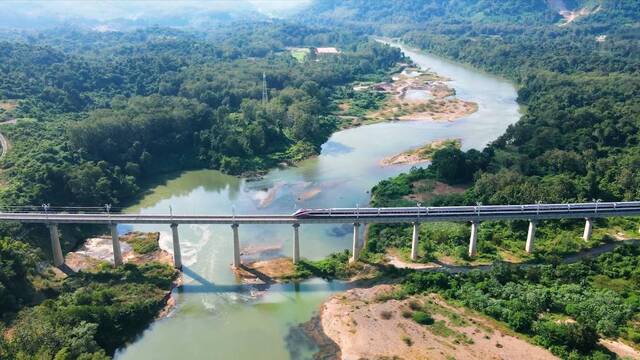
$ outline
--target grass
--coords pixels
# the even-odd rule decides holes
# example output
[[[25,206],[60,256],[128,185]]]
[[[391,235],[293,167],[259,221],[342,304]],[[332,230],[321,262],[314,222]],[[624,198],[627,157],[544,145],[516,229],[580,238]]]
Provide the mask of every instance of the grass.
[[[622,292],[633,291],[634,287],[634,283],[629,280],[618,278],[611,278],[603,274],[599,274],[594,276],[590,279],[593,286],[597,288],[603,289],[607,289],[612,290],[618,292]]]
[[[302,260],[296,264],[296,271],[293,277],[299,279],[308,278],[314,276],[329,279],[337,278],[342,279],[347,279],[356,273],[358,264],[349,265],[350,252],[346,250],[344,251],[331,254],[326,258],[318,261],[306,260]]]
[[[159,241],[159,234],[155,232],[147,233],[136,232],[125,235],[122,240],[130,244],[135,252],[139,254],[146,254],[151,253],[160,249],[158,239]]]
[[[443,320],[438,320],[433,323],[433,324],[429,326],[429,329],[434,335],[444,337],[449,337],[455,334],[456,332],[447,326],[445,321]]]
[[[422,308],[424,311],[432,313],[439,314],[448,318],[449,322],[454,326],[461,327],[466,326],[470,323],[461,316],[459,314],[433,302],[434,301],[428,301]]]
[[[294,48],[296,49],[291,49],[290,54],[299,62],[304,62],[306,58],[309,54],[310,53],[310,49],[306,48]]]
[[[407,336],[404,336],[402,337],[403,343],[404,341],[407,346],[412,346],[413,344],[413,342],[411,338]]]
[[[375,296],[375,301],[378,302],[385,302],[391,300],[402,300],[406,298],[406,294],[402,289],[380,293]]]
[[[400,154],[401,155],[410,156],[414,155],[418,156],[421,160],[430,160],[436,151],[447,147],[451,147],[455,148],[460,149],[461,143],[459,139],[447,139],[443,140],[439,140],[433,141],[422,146],[411,150],[406,151]],[[414,189],[414,191],[421,192],[427,192],[432,191],[435,186],[435,180],[431,179],[426,179],[425,186],[424,188],[420,188]]]
[[[415,311],[412,316],[413,320],[417,323],[421,324],[422,325],[430,325],[434,324],[434,319],[428,314],[422,311]]]

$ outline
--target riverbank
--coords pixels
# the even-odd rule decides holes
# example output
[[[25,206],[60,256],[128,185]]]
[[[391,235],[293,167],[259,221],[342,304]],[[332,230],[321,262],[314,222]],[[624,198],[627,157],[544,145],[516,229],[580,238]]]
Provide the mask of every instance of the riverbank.
[[[324,303],[320,312],[320,320],[323,331],[327,337],[337,344],[343,359],[380,358],[427,359],[477,359],[498,358],[557,359],[545,349],[533,345],[481,315],[452,306],[436,295],[418,295],[399,300],[389,298],[397,287],[390,285],[379,285],[366,289],[353,289],[334,296]],[[418,314],[426,314],[423,321]]]
[[[168,265],[173,265],[173,255],[167,251],[160,248],[159,244],[160,234],[157,232],[141,232],[135,231],[124,234],[119,237],[122,257],[124,263],[130,263],[139,265],[151,262],[155,262]],[[65,256],[65,265],[75,272],[82,271],[96,271],[100,265],[105,263],[114,264],[113,253],[113,246],[111,236],[106,236],[90,237],[74,251],[69,252]]]
[[[565,358],[568,351],[575,351],[562,336],[573,337],[590,336],[585,340],[584,354],[610,351],[618,356],[636,358],[640,355],[640,350],[629,337],[637,329],[636,317],[617,308],[624,298],[636,295],[627,293],[630,289],[617,284],[628,284],[632,275],[621,270],[635,268],[640,250],[637,240],[627,239],[561,259],[558,265],[531,264],[456,266],[437,262],[419,267],[407,266],[403,263],[389,262],[392,266],[405,269],[393,280],[380,278],[373,286],[362,285],[335,295],[320,306],[319,321],[324,335],[337,345],[343,359],[396,357],[410,359],[447,359],[452,355],[457,359],[514,358],[551,359],[557,356]],[[574,301],[580,303],[594,301],[604,288],[612,299],[587,314],[573,311]],[[574,327],[594,326],[593,319],[617,322],[616,332],[592,329],[590,335],[574,334]],[[550,291],[557,299],[546,305],[540,306],[525,300],[536,287]],[[567,273],[586,266],[592,275],[585,279],[566,280]],[[565,292],[571,292],[571,284],[588,288],[581,293],[587,298],[556,297]],[[515,311],[526,317],[514,322],[510,314]],[[566,284],[559,288],[553,286],[558,280]],[[610,316],[599,312],[613,310]],[[326,344],[317,334],[308,334],[313,338],[319,338]],[[333,354],[319,354],[318,359]],[[551,349],[552,354],[538,345]],[[514,305],[524,302],[524,308]],[[547,274],[539,277],[530,274]],[[496,308],[505,309],[495,313]],[[530,325],[522,326],[524,320]],[[579,263],[576,267],[567,264]]]
[[[296,275],[296,270],[295,266],[290,258],[280,257],[280,258],[265,260],[261,260],[243,264],[238,268],[232,267],[232,270],[241,282],[245,284],[256,285],[267,285],[279,282],[283,282],[295,277]]]
[[[132,231],[119,236],[122,258],[124,263],[139,266],[144,266],[150,264],[160,264],[173,268],[173,255],[160,247],[160,232],[146,232]],[[65,255],[65,266],[74,273],[82,272],[91,273],[98,273],[105,267],[110,267],[114,264],[112,240],[110,236],[101,236],[87,239],[79,248]],[[183,280],[182,273],[178,273],[171,281],[171,285],[165,290],[160,301],[162,305],[155,318],[159,319],[167,316],[175,309],[176,301],[172,295],[173,289],[182,285]]]
[[[387,166],[404,164],[413,165],[422,163],[430,160],[435,152],[446,147],[461,148],[461,143],[460,139],[444,139],[442,140],[437,140],[426,144],[418,148],[412,149],[399,154],[384,158],[379,162],[383,166]]]

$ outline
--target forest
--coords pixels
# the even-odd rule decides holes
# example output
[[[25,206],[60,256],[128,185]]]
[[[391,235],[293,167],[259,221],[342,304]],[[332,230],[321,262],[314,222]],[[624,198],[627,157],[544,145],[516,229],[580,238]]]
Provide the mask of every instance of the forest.
[[[11,209],[47,203],[56,206],[122,207],[140,195],[156,175],[196,168],[218,169],[231,174],[258,173],[283,162],[293,163],[318,153],[320,146],[340,124],[333,114],[333,93],[348,94],[349,84],[357,80],[385,79],[396,63],[404,58],[400,51],[358,35],[282,21],[257,21],[201,32],[155,27],[123,32],[98,32],[72,28],[2,33],[0,40],[0,116],[4,121],[18,119],[17,123],[0,127],[2,132],[11,142],[11,150],[0,161],[1,173],[0,208]],[[33,359],[102,359],[111,357],[116,349],[138,336],[164,305],[176,272],[166,265],[152,263],[112,269],[108,264],[93,272],[80,272],[66,278],[37,265],[48,258],[50,247],[45,227],[3,223],[0,229],[0,331],[8,336],[0,336],[0,358]],[[335,46],[342,50],[338,55],[300,61],[289,55],[288,46]],[[61,225],[63,249],[72,250],[79,240],[104,228]],[[262,100],[263,73],[266,78],[268,99]]]
[[[410,45],[511,79],[518,86],[518,100],[524,110],[521,119],[485,149],[462,151],[451,147],[436,151],[428,168],[418,168],[380,182],[372,190],[371,206],[415,206],[408,196],[427,193],[439,182],[464,187],[465,192],[431,196],[422,205],[520,204],[524,203],[638,200],[640,196],[640,147],[638,135],[640,126],[640,58],[638,17],[640,6],[634,2],[609,0],[564,2],[570,8],[586,7],[590,14],[568,23],[544,1],[474,1],[444,2],[434,1],[378,2],[372,7],[367,1],[317,3],[314,11],[327,15],[310,18],[308,22],[348,26],[356,31],[391,37]],[[614,241],[614,233],[637,237],[640,221],[636,219],[599,220],[593,238],[587,242],[580,240],[582,221],[543,221],[538,227],[535,252],[530,256],[524,250],[528,222],[486,222],[479,227],[478,258],[470,259],[467,253],[469,230],[468,224],[430,223],[420,225],[420,261],[426,262],[446,258],[464,264],[476,263],[493,264],[491,275],[471,273],[467,276],[447,276],[443,274],[411,274],[404,281],[409,292],[438,291],[461,304],[505,322],[516,331],[527,334],[562,358],[610,358],[615,356],[597,345],[598,337],[619,336],[637,344],[637,285],[631,285],[633,265],[638,259],[637,248],[623,248],[587,264],[516,268],[502,264],[507,259],[536,263],[560,263],[564,257]],[[375,262],[391,248],[407,259],[412,228],[400,225],[371,225],[364,259]],[[330,269],[317,268],[325,274],[335,273],[345,265],[331,258]],[[614,258],[621,261],[625,270],[611,265]],[[571,318],[571,324],[557,320]],[[583,296],[579,304],[574,296]],[[543,308],[552,313],[542,315]]]
[[[375,42],[368,35],[385,36],[505,77],[516,83],[523,117],[487,148],[465,151],[447,147],[435,153],[430,165],[378,183],[372,190],[372,206],[416,205],[404,197],[439,182],[466,187],[463,193],[435,196],[424,205],[519,203],[638,199],[640,195],[640,50],[637,2],[618,0],[565,0],[569,8],[587,7],[591,13],[568,24],[545,0],[467,0],[347,1],[316,1],[294,20],[253,21],[205,31],[189,31],[155,26],[138,30],[99,32],[74,27],[0,33],[0,120],[20,120],[0,129],[11,141],[11,151],[0,160],[0,208],[28,205],[123,206],[141,194],[157,175],[194,168],[213,168],[232,174],[255,174],[283,162],[292,163],[315,154],[341,122],[333,115],[336,97],[351,96],[366,109],[381,99],[357,98],[348,86],[354,81],[387,79],[396,63],[405,60],[399,50]],[[401,272],[402,296],[429,291],[497,319],[564,359],[613,357],[596,342],[601,337],[619,337],[636,344],[640,342],[639,318],[638,247],[625,246],[592,260],[563,265],[562,257],[612,241],[607,229],[637,234],[638,220],[600,221],[591,242],[576,241],[581,222],[561,221],[541,223],[535,252],[531,257],[522,250],[527,222],[482,224],[479,235],[479,259],[468,259],[465,247],[469,236],[466,224],[432,224],[420,226],[422,262],[445,256],[464,262],[495,263],[490,271],[455,275]],[[129,265],[116,269],[104,266],[94,273],[81,273],[63,279],[37,265],[48,258],[49,246],[44,226],[0,225],[0,334],[0,358],[33,359],[103,359],[137,336],[158,313],[177,273],[161,264]],[[363,259],[375,263],[391,247],[407,252],[411,230],[404,226],[371,226]],[[298,266],[299,277],[341,278],[349,274],[348,251],[319,261],[304,261]],[[333,46],[340,48],[340,55],[299,59],[292,57],[287,48]],[[64,250],[72,249],[79,238],[101,229],[68,226],[61,229]],[[532,264],[513,266],[502,264],[505,253]],[[268,99],[262,100],[262,74],[266,76]]]
[[[393,296],[399,298],[422,292],[434,292],[442,294],[445,298],[504,322],[514,330],[532,337],[533,342],[549,349],[557,356],[567,359],[608,359],[616,357],[598,343],[599,336],[621,337],[637,343],[640,339],[640,333],[636,323],[639,306],[638,262],[640,258],[640,246],[627,245],[593,259],[570,264],[541,265],[528,267],[509,265],[502,263],[494,265],[488,272],[475,270],[465,274],[452,275],[440,272],[414,272],[405,276],[401,290]]]

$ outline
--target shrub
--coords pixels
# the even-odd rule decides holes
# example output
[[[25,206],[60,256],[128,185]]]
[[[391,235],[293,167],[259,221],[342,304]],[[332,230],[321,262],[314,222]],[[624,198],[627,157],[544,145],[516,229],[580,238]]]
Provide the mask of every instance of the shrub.
[[[416,300],[411,300],[408,305],[409,305],[410,308],[415,311],[417,310],[421,310],[422,307],[420,303]]]
[[[428,314],[422,311],[417,311],[413,313],[412,317],[414,321],[422,325],[431,325],[434,323],[434,319]]]
[[[401,300],[405,298],[406,294],[402,289],[398,289],[400,290],[397,290],[385,292],[380,293],[375,296],[375,301],[378,302],[385,302],[391,300]]]
[[[349,265],[348,261],[351,253],[346,249],[344,252],[339,252],[331,254],[326,258],[318,261],[303,260],[296,264],[296,277],[302,278],[312,276],[316,276],[327,279],[342,278],[347,278],[350,276]]]
[[[403,343],[404,341],[407,346],[412,346],[413,342],[411,338],[407,336],[404,336],[402,337]]]
[[[391,311],[381,311],[380,315],[382,319],[387,320],[391,319],[393,314]]]
[[[155,232],[147,233],[134,232],[125,236],[123,240],[130,244],[135,253],[142,254],[146,254],[151,253],[155,251],[160,250],[158,239],[159,233]]]
[[[563,348],[574,349],[583,353],[587,353],[596,348],[598,339],[597,333],[591,328],[579,323],[557,323],[550,321],[538,321],[533,324],[533,329],[536,334],[535,339],[539,344],[549,348],[556,346]]]

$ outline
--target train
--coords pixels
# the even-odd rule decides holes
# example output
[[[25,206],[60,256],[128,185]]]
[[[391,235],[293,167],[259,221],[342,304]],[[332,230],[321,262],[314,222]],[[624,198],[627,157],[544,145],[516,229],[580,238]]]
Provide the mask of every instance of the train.
[[[291,216],[298,218],[354,217],[413,217],[463,216],[501,214],[501,215],[518,214],[532,215],[562,213],[578,213],[582,212],[586,215],[592,213],[614,211],[640,211],[640,201],[630,201],[628,202],[599,202],[564,204],[537,204],[515,205],[489,205],[467,206],[429,207],[400,207],[378,208],[337,208],[315,209],[300,209]]]

